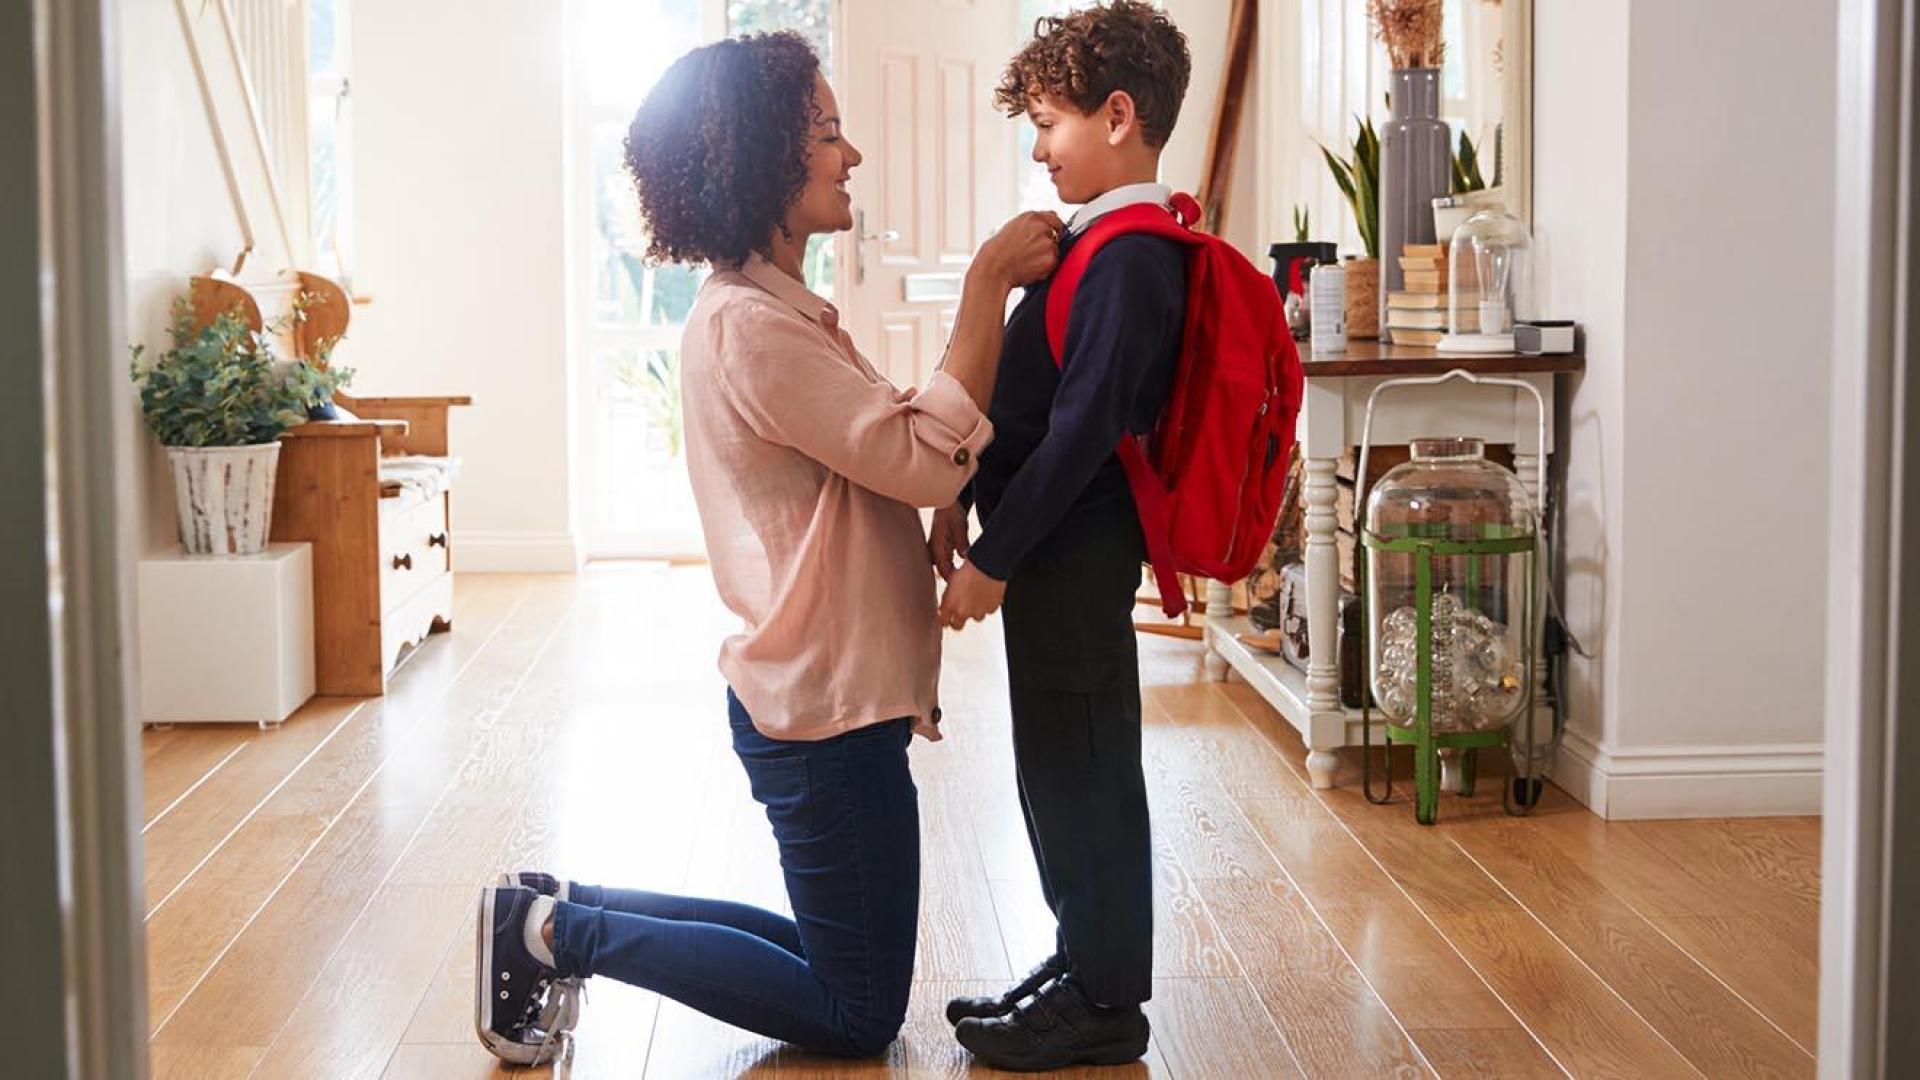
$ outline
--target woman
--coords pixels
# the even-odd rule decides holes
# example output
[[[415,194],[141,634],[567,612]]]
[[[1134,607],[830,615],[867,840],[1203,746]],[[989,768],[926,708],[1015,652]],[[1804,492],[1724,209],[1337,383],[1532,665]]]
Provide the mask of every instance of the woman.
[[[744,905],[566,883],[540,873],[517,873],[482,891],[478,924],[477,1025],[483,1042],[502,1059],[526,1063],[551,1057],[555,1035],[571,1026],[577,981],[598,974],[648,988],[745,1029],[834,1055],[875,1056],[893,1040],[905,1018],[918,922],[919,831],[906,747],[915,731],[936,739],[940,627],[918,508],[952,503],[992,434],[984,415],[997,373],[1002,314],[1011,289],[1051,272],[1061,222],[1051,214],[1022,214],[989,240],[971,264],[943,369],[919,393],[897,391],[856,351],[833,306],[804,287],[800,263],[809,237],[853,227],[847,179],[862,157],[842,132],[837,102],[804,38],[782,33],[717,42],[675,62],[634,117],[625,151],[651,235],[650,257],[714,266],[689,319],[681,349],[688,462],[717,589],[745,626],[721,648],[734,746],[780,847],[793,919]]]

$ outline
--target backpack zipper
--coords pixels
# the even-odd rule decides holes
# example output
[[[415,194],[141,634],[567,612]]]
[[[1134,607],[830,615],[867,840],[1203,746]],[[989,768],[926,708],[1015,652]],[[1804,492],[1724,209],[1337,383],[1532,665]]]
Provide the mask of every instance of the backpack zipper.
[[[1250,462],[1241,478],[1235,499],[1236,511],[1235,521],[1229,537],[1228,545],[1220,560],[1223,565],[1230,561],[1236,545],[1243,519],[1239,509],[1243,501],[1248,480],[1254,470]],[[1272,397],[1271,391],[1264,398],[1256,415],[1256,428],[1253,438],[1257,444],[1263,426],[1259,421],[1263,420],[1268,411]]]

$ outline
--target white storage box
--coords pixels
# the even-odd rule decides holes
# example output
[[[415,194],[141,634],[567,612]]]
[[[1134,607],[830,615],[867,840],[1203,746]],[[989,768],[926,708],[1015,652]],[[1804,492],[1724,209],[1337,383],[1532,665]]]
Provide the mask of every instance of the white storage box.
[[[263,725],[283,721],[315,693],[315,656],[311,545],[304,543],[275,543],[258,555],[230,557],[189,556],[179,552],[140,560],[138,572],[141,719],[148,723],[197,722],[256,722]]]

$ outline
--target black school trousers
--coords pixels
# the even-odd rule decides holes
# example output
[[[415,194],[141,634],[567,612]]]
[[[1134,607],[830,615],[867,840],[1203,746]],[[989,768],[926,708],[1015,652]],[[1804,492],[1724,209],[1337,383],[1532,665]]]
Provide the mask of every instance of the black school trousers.
[[[1133,502],[1125,497],[1074,509],[1018,566],[1008,584],[1003,611],[1017,777],[1021,805],[1047,903],[1057,920],[1057,948],[1076,981],[1095,1003],[1111,1006],[1135,1006],[1152,996],[1153,871],[1149,815],[1142,761],[1141,708],[1137,644],[1132,619],[1145,549]]]

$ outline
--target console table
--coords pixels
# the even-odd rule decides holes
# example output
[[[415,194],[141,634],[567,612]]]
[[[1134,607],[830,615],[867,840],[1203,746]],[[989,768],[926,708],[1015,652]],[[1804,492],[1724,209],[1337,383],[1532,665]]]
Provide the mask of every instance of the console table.
[[[1462,381],[1390,391],[1374,410],[1373,445],[1404,445],[1422,436],[1466,436],[1514,446],[1514,468],[1536,505],[1541,496],[1536,479],[1539,456],[1553,452],[1555,378],[1585,370],[1581,354],[1537,357],[1442,355],[1431,349],[1374,342],[1352,342],[1344,352],[1316,356],[1302,346],[1306,393],[1297,431],[1304,457],[1309,668],[1304,674],[1283,659],[1240,640],[1254,631],[1247,616],[1234,614],[1228,584],[1209,583],[1205,636],[1208,677],[1223,681],[1231,667],[1299,730],[1309,750],[1306,763],[1314,788],[1332,787],[1339,748],[1361,742],[1361,713],[1341,706],[1339,691],[1337,609],[1340,587],[1336,540],[1336,470],[1340,456],[1360,441],[1369,394],[1387,377],[1439,374],[1460,368],[1477,375],[1514,377],[1533,384],[1547,404],[1545,445],[1540,444],[1532,395],[1511,387],[1473,385]],[[1536,717],[1544,716],[1545,658],[1535,665]]]

